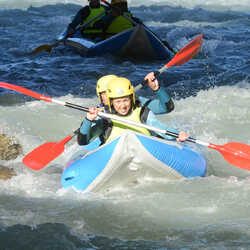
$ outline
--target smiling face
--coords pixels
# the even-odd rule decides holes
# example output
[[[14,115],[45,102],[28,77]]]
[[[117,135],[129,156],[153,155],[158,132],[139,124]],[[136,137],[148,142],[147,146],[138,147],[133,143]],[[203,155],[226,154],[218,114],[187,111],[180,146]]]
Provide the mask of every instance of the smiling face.
[[[121,115],[127,115],[130,110],[131,109],[133,104],[135,104],[135,96],[133,87],[130,81],[126,78],[121,77],[117,77],[116,79],[110,81],[108,84],[106,92],[109,109],[110,113],[111,112],[113,107],[117,113]]]
[[[117,113],[123,116],[126,116],[129,112],[131,108],[131,100],[130,96],[124,96],[126,97],[116,98],[111,101],[111,102],[114,108]]]

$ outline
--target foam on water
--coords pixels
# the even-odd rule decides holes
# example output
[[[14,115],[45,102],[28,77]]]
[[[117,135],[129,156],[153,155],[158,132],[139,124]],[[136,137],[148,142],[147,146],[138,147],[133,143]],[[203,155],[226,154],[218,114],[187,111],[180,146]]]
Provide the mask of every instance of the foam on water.
[[[66,145],[64,153],[43,170],[35,172],[21,164],[23,155],[12,161],[1,161],[0,165],[14,169],[18,175],[9,180],[0,182],[0,215],[1,236],[7,231],[7,239],[13,239],[13,234],[20,236],[22,243],[38,237],[44,238],[45,233],[50,232],[48,246],[53,248],[51,241],[64,243],[64,247],[72,248],[72,231],[81,239],[80,247],[87,234],[92,233],[93,244],[89,248],[103,243],[103,238],[98,239],[99,234],[107,235],[105,248],[135,247],[142,244],[141,249],[160,248],[206,248],[229,249],[233,244],[246,249],[249,245],[249,215],[250,173],[229,165],[218,152],[198,145],[192,145],[205,156],[208,164],[208,177],[176,181],[171,181],[164,178],[154,178],[141,179],[131,187],[116,190],[105,196],[93,194],[87,194],[71,189],[67,190],[61,189],[60,178],[65,164],[78,148],[75,138]],[[175,48],[180,49],[200,33],[204,34],[202,49],[195,59],[180,67],[173,67],[161,75],[161,86],[172,85],[167,88],[175,103],[175,110],[169,114],[158,116],[162,121],[176,128],[186,130],[195,138],[217,144],[222,144],[232,141],[250,144],[249,131],[250,124],[249,48],[249,16],[249,1],[190,1],[145,1],[128,1],[140,18],[158,34]],[[62,1],[1,0],[0,5],[2,31],[1,42],[2,60],[0,64],[1,81],[17,84],[60,100],[81,105],[86,107],[96,105],[95,88],[96,79],[103,75],[113,73],[128,77],[136,85],[148,72],[159,69],[165,62],[136,62],[124,61],[107,56],[98,58],[82,58],[78,55],[67,50],[62,46],[53,50],[51,54],[43,53],[32,56],[25,55],[24,51],[30,51],[42,43],[54,43],[57,36],[66,26],[79,7],[68,3],[83,5],[88,1]],[[58,142],[78,128],[84,116],[82,112],[51,103],[39,101],[1,89],[0,102],[0,132],[15,136],[24,149],[24,155],[45,142]],[[153,97],[152,92],[146,88],[141,90],[138,95]],[[54,5],[26,10],[30,5],[41,6],[59,3],[68,5]],[[2,228],[18,224],[31,226],[32,230],[22,227]],[[113,241],[114,238],[136,240],[132,242]],[[38,249],[43,249],[47,242],[41,241]],[[70,233],[66,233],[63,225],[68,226]],[[6,10],[6,8],[17,8],[20,10]],[[226,10],[243,11],[232,13]],[[216,7],[216,12],[209,11]],[[60,239],[54,237],[60,234]],[[161,5],[167,6],[162,10]],[[173,15],[168,16],[169,10]],[[162,11],[165,15],[159,15]]]

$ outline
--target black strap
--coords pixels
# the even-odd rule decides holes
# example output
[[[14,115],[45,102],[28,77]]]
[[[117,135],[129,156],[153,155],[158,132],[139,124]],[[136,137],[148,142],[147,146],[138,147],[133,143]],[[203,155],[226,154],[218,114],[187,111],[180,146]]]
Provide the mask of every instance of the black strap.
[[[172,99],[171,99],[165,104],[167,108],[167,111],[168,113],[172,111],[173,109],[174,111],[174,101],[173,103]]]
[[[104,119],[103,122],[103,127],[104,133],[100,135],[101,145],[104,144],[110,135],[112,130],[113,124],[111,120],[109,119]]]
[[[140,115],[140,119],[143,124],[147,124],[146,123],[148,117],[148,113],[149,115],[150,109],[146,106],[144,104],[141,108]]]

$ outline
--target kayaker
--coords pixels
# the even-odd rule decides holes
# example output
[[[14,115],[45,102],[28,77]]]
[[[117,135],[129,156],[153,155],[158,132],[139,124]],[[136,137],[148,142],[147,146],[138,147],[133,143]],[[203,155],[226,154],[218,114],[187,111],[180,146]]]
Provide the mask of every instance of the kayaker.
[[[150,109],[144,105],[140,105],[140,103],[136,101],[135,95],[133,87],[131,83],[127,78],[117,77],[109,82],[108,87],[106,91],[108,105],[110,113],[116,116],[126,119],[145,124],[170,131],[179,134],[177,141],[184,141],[188,138],[188,134],[183,131],[179,132],[177,130],[168,127],[157,119],[152,111],[148,110]],[[81,139],[80,145],[85,145],[89,144],[92,140],[98,137],[100,141],[100,145],[109,142],[122,133],[126,129],[132,130],[136,132],[144,134],[149,135],[159,136],[169,140],[175,140],[175,137],[170,136],[161,134],[159,135],[146,129],[131,125],[119,122],[115,120],[101,119],[96,119],[98,115],[98,108],[90,108],[82,124],[80,129]]]
[[[148,85],[156,95],[158,99],[151,99],[139,96],[137,98],[140,102],[146,106],[153,112],[156,114],[163,114],[171,112],[174,108],[174,103],[170,96],[169,95],[160,85],[157,79],[154,74],[154,72],[150,72],[145,76],[144,80],[147,80]],[[100,107],[106,107],[106,111],[108,102],[107,104],[106,90],[109,82],[118,77],[115,75],[107,75],[102,77],[97,81],[96,92],[100,103]]]
[[[158,114],[163,114],[171,112],[174,108],[174,103],[170,96],[168,94],[164,89],[165,88],[161,88],[157,79],[154,74],[154,72],[150,72],[145,76],[144,80],[147,80],[148,85],[153,91],[156,95],[158,99],[151,99],[139,96],[140,97],[136,97],[137,101],[140,105],[144,105],[148,107],[153,113]],[[99,103],[98,107],[100,111],[109,112],[109,110],[106,92],[107,87],[109,82],[114,79],[118,78],[118,76],[114,75],[110,74],[112,75],[106,75],[102,77],[97,81],[96,91],[99,101],[100,105]],[[82,140],[85,141],[84,136],[80,133],[78,133],[77,140],[79,145],[82,145]],[[94,148],[100,144],[93,142]],[[89,146],[92,148],[91,144]]]
[[[81,30],[84,37],[92,38],[94,39],[98,37],[102,37],[102,30],[100,29],[93,28],[94,23],[104,16],[107,9],[107,7],[100,4],[100,0],[88,0],[90,4],[80,9],[75,16],[72,21],[68,26],[66,33],[66,36],[70,36],[76,32],[76,29],[78,25],[83,25],[88,22],[95,17],[100,16]]]
[[[96,22],[95,21],[94,27],[98,29],[102,29],[103,33],[104,33],[106,38],[110,37],[125,30],[132,28],[136,23],[139,19],[133,17],[131,13],[130,12],[129,13],[127,0],[112,0],[111,2],[111,6],[110,10],[106,15]]]

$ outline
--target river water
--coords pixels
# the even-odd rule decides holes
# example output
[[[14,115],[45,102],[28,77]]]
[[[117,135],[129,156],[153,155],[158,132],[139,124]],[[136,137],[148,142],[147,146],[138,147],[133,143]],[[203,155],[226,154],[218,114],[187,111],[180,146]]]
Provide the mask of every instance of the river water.
[[[42,171],[33,171],[22,164],[22,157],[42,143],[59,141],[77,129],[84,116],[81,112],[58,105],[44,102],[4,89],[0,89],[0,132],[15,136],[23,148],[24,154],[13,161],[0,161],[0,165],[14,169],[18,175],[9,180],[0,182],[0,249],[40,249],[223,249],[250,249],[250,172],[232,166],[216,151],[201,146],[197,147],[207,160],[208,170],[208,177],[174,181],[165,178],[141,180],[133,186],[120,190],[114,190],[108,194],[84,194],[75,190],[64,190],[61,186],[60,179],[62,171],[69,157],[75,152],[77,145],[75,140],[71,140],[64,153]],[[178,51],[200,33],[204,36],[202,49],[195,59],[179,67],[173,67],[160,76],[161,85],[165,86],[175,101],[175,110],[169,114],[158,117],[173,127],[187,131],[195,138],[217,144],[224,144],[228,142],[241,142],[250,145],[250,4],[249,0],[242,1],[230,0],[201,0],[197,1],[187,0],[177,1],[153,0],[143,1],[129,1],[130,11],[141,20],[164,40]],[[53,49],[51,53],[44,52],[33,55],[28,53],[41,44],[51,44],[67,25],[73,16],[86,1],[47,0],[43,1],[20,0],[2,1],[0,3],[0,54],[0,81],[16,84],[57,99],[85,106],[95,105],[98,101],[95,95],[95,84],[97,79],[104,75],[113,73],[127,77],[136,85],[141,81],[148,72],[157,70],[168,62],[160,61],[134,62],[106,55],[102,57],[84,58],[74,52],[61,46]],[[138,95],[152,97],[152,93],[147,88],[139,91]]]

